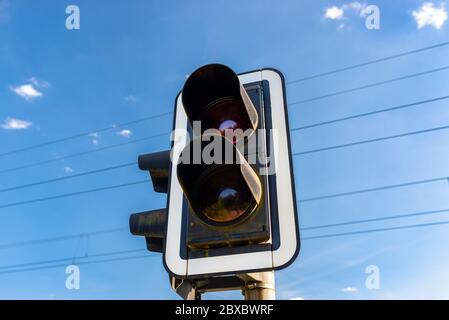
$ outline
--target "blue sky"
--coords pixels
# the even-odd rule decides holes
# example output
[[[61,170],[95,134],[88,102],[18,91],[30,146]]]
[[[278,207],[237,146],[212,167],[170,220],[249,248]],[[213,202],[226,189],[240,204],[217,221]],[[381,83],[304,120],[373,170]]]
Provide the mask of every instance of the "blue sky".
[[[368,30],[357,6],[349,1],[143,1],[50,1],[0,0],[0,153],[148,116],[172,111],[174,100],[188,74],[201,65],[213,62],[225,63],[238,72],[273,66],[283,72],[287,82],[310,75],[443,42],[449,41],[448,5],[435,1],[404,0],[367,2],[380,7],[381,30]],[[304,240],[299,257],[291,267],[276,274],[278,297],[312,299],[449,298],[448,284],[449,244],[448,226],[433,227],[310,240]],[[425,179],[449,176],[448,129],[434,132],[295,157],[294,162],[298,199]],[[153,193],[149,182],[137,186],[8,208],[0,209],[0,245],[127,226],[129,213],[164,207],[166,196]],[[81,290],[66,290],[64,267],[0,274],[0,299],[178,299],[171,290],[159,255],[147,258],[81,266]],[[431,183],[310,202],[301,203],[299,219],[302,227],[416,212],[449,208],[448,182]],[[290,107],[290,127],[295,127],[449,94],[449,71],[441,71],[419,77]],[[447,100],[318,127],[292,133],[292,149],[296,152],[446,125],[449,121]],[[432,50],[287,86],[287,101],[292,102],[448,65],[449,45]],[[134,161],[139,154],[168,149],[168,136],[22,170],[0,174],[0,189]],[[109,234],[30,246],[0,249],[0,267],[84,255],[144,248],[144,240],[124,231]],[[171,131],[171,116],[165,117],[0,158],[1,170]],[[133,166],[113,171],[10,192],[0,192],[0,205],[26,200],[146,179],[148,175]],[[334,233],[449,220],[446,213],[302,232],[303,237]],[[65,8],[70,4],[77,4],[81,11],[81,30],[68,31],[65,27]],[[367,290],[365,268],[370,265],[380,267],[381,290]],[[208,294],[206,298],[241,298],[238,292]],[[146,255],[142,252],[115,257]]]

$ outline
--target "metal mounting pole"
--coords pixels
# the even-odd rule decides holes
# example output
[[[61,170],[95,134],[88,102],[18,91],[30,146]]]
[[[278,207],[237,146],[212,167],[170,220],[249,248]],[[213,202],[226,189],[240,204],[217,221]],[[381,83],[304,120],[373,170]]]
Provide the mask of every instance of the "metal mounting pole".
[[[245,297],[245,300],[275,300],[276,298],[274,271],[270,271],[268,272],[264,272],[248,274],[238,276],[245,281],[245,285],[243,288],[243,293]]]
[[[175,292],[185,300],[201,300],[202,293],[233,290],[241,290],[246,300],[275,300],[275,286],[274,271],[270,271],[268,272],[264,272],[245,274],[194,279],[178,279],[170,276],[170,283]]]

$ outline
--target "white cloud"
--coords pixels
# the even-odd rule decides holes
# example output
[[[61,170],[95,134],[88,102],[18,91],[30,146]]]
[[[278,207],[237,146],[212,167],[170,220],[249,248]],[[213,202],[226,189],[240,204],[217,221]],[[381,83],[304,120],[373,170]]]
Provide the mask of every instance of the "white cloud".
[[[35,77],[32,77],[27,80],[27,83],[18,86],[14,86],[10,87],[11,91],[12,91],[19,96],[29,101],[43,96],[43,92],[38,89],[47,89],[51,87],[50,83],[44,80],[40,80]]]
[[[344,287],[346,288],[342,288],[341,291],[345,293],[353,293],[358,292],[358,289],[354,287]]]
[[[100,135],[98,133],[94,132],[95,133],[90,133],[89,136],[91,139],[92,144],[97,145],[99,144]]]
[[[1,126],[3,129],[8,130],[22,130],[27,129],[32,126],[32,122],[27,121],[14,118],[10,118],[8,117],[3,123]]]
[[[75,172],[74,171],[70,166],[65,166],[64,168],[64,172],[68,174],[71,173]]]
[[[366,10],[367,4],[365,3],[361,3],[357,1],[353,2],[344,4],[340,7],[334,6],[326,8],[324,17],[327,19],[334,20],[341,20],[346,18],[345,13],[349,11],[354,13],[362,17],[366,16]]]
[[[117,131],[117,135],[119,135],[123,137],[129,138],[132,134],[131,130],[125,129],[123,130],[122,130],[118,132]]]
[[[441,29],[448,17],[447,11],[446,10],[444,4],[442,4],[437,8],[434,3],[427,2],[422,5],[420,9],[412,12],[412,14],[416,22],[419,30],[427,26],[431,26],[437,29]]]
[[[335,20],[339,20],[343,19],[344,15],[344,11],[343,9],[336,6],[331,6],[333,7],[326,8],[324,17],[327,19]]]
[[[288,299],[291,300],[306,300],[302,297],[297,296],[299,297],[295,297]]]
[[[15,87],[11,87],[11,90],[19,96],[29,101],[42,96],[44,94],[43,93],[39,91],[31,84],[26,84]]]
[[[126,103],[138,103],[140,99],[139,98],[138,96],[131,94],[129,95],[128,95],[123,98]]]

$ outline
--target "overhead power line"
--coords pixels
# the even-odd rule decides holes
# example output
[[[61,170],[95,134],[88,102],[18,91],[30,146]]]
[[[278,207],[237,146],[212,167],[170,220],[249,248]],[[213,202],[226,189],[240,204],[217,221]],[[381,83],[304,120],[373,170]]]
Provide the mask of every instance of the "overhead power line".
[[[153,115],[131,121],[125,122],[120,124],[108,126],[85,132],[80,133],[67,137],[49,141],[42,143],[2,153],[0,153],[0,157],[19,153],[40,148],[43,147],[71,140],[91,135],[91,134],[104,132],[107,131],[112,130],[126,126],[128,126],[158,118],[166,116],[172,114],[172,112],[160,113],[162,114]]]
[[[130,249],[132,250],[127,250],[110,252],[106,252],[97,254],[80,256],[65,258],[37,261],[39,262],[19,263],[21,264],[8,265],[0,266],[0,270],[10,269],[14,269],[33,266],[39,265],[56,263],[61,262],[67,261],[69,262],[87,259],[90,258],[94,258],[110,256],[115,255],[119,255],[133,253],[146,251],[146,249]]]
[[[0,205],[0,209],[3,209],[13,207],[41,202],[58,199],[75,196],[103,191],[121,188],[132,186],[145,183],[148,183],[148,180],[142,180],[138,181],[122,184],[103,187],[92,189],[86,190],[70,193],[63,194],[47,197],[29,200],[11,203],[3,205]]]
[[[302,238],[302,240],[309,240],[329,238],[354,235],[373,233],[389,231],[400,230],[411,229],[416,228],[436,226],[444,225],[448,225],[449,221],[441,221],[439,222],[427,223],[407,225],[395,227],[372,229],[356,231],[340,233],[329,234],[321,235],[306,237]]]
[[[35,167],[47,164],[74,158],[77,157],[127,145],[145,141],[170,134],[168,131],[167,133],[157,134],[126,142],[107,146],[96,149],[81,152],[58,157],[51,159],[28,164],[6,169],[0,170],[0,174],[8,173],[16,171]],[[449,126],[440,127],[416,131],[408,133],[373,139],[323,148],[301,152],[295,153],[292,155],[297,156],[324,151],[341,148],[379,141],[398,138],[402,137],[447,129]],[[338,119],[292,129],[292,131],[296,131],[312,127],[331,123],[350,119],[393,110],[436,101],[447,99],[449,98],[449,96],[444,96],[436,98],[399,106],[357,115]],[[0,192],[10,191],[9,188],[0,190]]]
[[[443,96],[435,98],[424,100],[419,101],[411,103],[399,105],[369,112],[362,113],[354,115],[339,118],[332,120],[324,121],[308,125],[298,127],[291,129],[292,132],[297,131],[308,129],[321,126],[332,124],[348,120],[351,120],[364,117],[382,113],[403,109],[411,107],[424,105],[430,103],[449,99],[449,95],[445,95],[447,96]]]
[[[139,123],[173,114],[173,112],[167,112],[153,115],[114,125],[103,127],[61,138],[38,144],[32,145],[18,149],[0,153],[0,157],[11,155],[59,143],[91,135],[91,134],[104,132],[126,126],[130,126]],[[444,42],[416,49],[372,60],[365,62],[344,67],[312,75],[287,82],[288,85],[309,80],[346,71],[394,59],[414,54],[439,48],[449,45],[449,42]]]
[[[0,193],[12,191],[36,186],[51,183],[72,179],[90,175],[106,172],[123,168],[137,165],[137,162],[130,162],[132,163],[127,163],[119,165],[98,169],[84,172],[67,176],[45,180],[27,184],[21,185],[0,189]]]
[[[308,198],[304,198],[299,200],[300,203],[310,202],[340,197],[353,195],[372,192],[404,187],[410,186],[430,183],[444,181],[448,181],[449,177],[441,177],[437,178],[422,180],[414,181],[398,184],[394,184],[377,187],[357,190],[353,191],[338,193],[331,194],[320,196]]]
[[[288,85],[292,84],[306,81],[326,76],[358,68],[391,60],[410,55],[427,51],[443,47],[449,45],[449,42],[444,42],[429,46],[428,46],[413,50],[407,51],[401,53],[383,57],[357,64],[351,65],[344,67],[325,72],[319,73],[301,78],[287,82]]]
[[[122,184],[98,188],[64,194],[47,197],[11,203],[3,205],[0,205],[0,209],[18,206],[40,202],[53,200],[63,198],[75,196],[103,191],[125,187],[131,186],[139,184],[147,183],[147,179],[138,181]],[[449,179],[449,177],[442,177],[438,178],[409,182],[400,184],[390,185],[380,187],[365,189],[341,193],[339,193],[321,196],[309,198],[300,199],[299,202],[308,202],[333,198],[344,196],[353,195],[363,193],[383,190],[408,186],[433,182],[442,181]]]
[[[383,141],[400,138],[410,136],[422,134],[439,131],[445,130],[449,129],[449,125],[437,127],[426,129],[409,132],[400,134],[383,137],[365,140],[344,144],[337,145],[333,146],[320,148],[301,152],[293,153],[292,156],[299,156],[316,153],[321,152],[338,149],[351,147],[366,144]]]
[[[407,214],[393,215],[376,218],[359,220],[355,220],[337,223],[322,225],[313,226],[302,228],[300,229],[303,231],[322,229],[325,228],[338,227],[357,224],[368,223],[382,221],[398,219],[405,218],[421,216],[425,216],[438,214],[445,213],[449,212],[449,209],[443,209],[439,210],[424,211],[412,213]]]
[[[443,71],[449,69],[449,66],[445,66],[438,68],[429,70],[422,72],[416,73],[387,80],[373,83],[366,85],[360,86],[331,93],[322,95],[315,97],[289,103],[290,106],[303,104],[319,100],[332,97],[354,92],[375,87],[384,85],[421,76]]]
[[[75,153],[63,156],[57,157],[53,159],[46,160],[32,163],[11,168],[0,170],[0,174],[8,173],[16,171],[35,167],[64,160],[71,159],[85,155],[99,152],[128,145],[145,141],[159,137],[166,136],[171,133],[163,133],[136,139],[126,142],[111,145],[95,149],[82,152]]]
[[[33,240],[24,241],[16,242],[12,243],[0,244],[0,249],[7,249],[20,247],[37,245],[47,243],[57,242],[66,240],[77,239],[81,237],[91,237],[106,234],[114,233],[124,231],[130,229],[123,227],[119,227],[117,228],[107,229],[90,232],[86,232],[82,233],[66,235],[55,237],[44,238]]]
[[[128,231],[129,227],[118,227],[116,228],[106,229],[89,232],[85,232],[60,236],[17,242],[12,243],[0,244],[0,250],[20,247],[31,246],[62,241],[76,239],[83,237],[91,237],[124,231]],[[432,215],[449,212],[449,208],[435,210],[421,211],[404,214],[392,215],[369,219],[357,220],[353,220],[331,224],[311,226],[309,227],[302,227],[301,230],[304,231],[314,230],[327,228],[344,226],[358,224],[406,218],[412,217]],[[88,256],[92,258],[92,255]]]
[[[302,238],[302,241],[330,238],[354,235],[382,232],[402,230],[417,228],[438,226],[447,225],[449,224],[449,221],[442,221],[438,222],[426,223],[418,224],[406,225],[394,227],[371,229],[356,231],[340,233],[328,234],[313,236],[305,237]],[[35,265],[34,267],[26,268],[22,268],[10,270],[1,271],[0,274],[4,274],[19,273],[39,270],[57,268],[66,267],[67,263],[47,266],[38,266],[44,263],[43,261],[33,263],[27,264],[28,265]],[[146,254],[146,255],[127,257],[122,257],[99,260],[77,262],[76,265],[83,265],[114,262],[121,261],[133,260],[137,259],[148,258],[159,256],[155,254],[151,255]],[[2,268],[9,268],[7,265]],[[114,254],[112,253],[104,253],[107,254]]]
[[[0,205],[0,209],[2,209],[46,201],[75,196],[92,193],[114,189],[137,185],[147,183],[147,179],[133,182],[116,185],[109,186],[86,190],[58,195],[48,197],[29,200]],[[326,195],[312,198],[307,198],[299,200],[300,203],[314,201],[351,195],[362,193],[377,191],[388,189],[408,186],[427,183],[440,181],[447,180],[449,177],[442,177],[444,178],[439,178],[417,181],[410,182],[401,184],[391,185],[367,189],[358,190],[349,192]]]
[[[76,265],[86,265],[104,263],[109,263],[114,262],[134,260],[138,259],[153,258],[157,256],[158,255],[151,255],[147,254],[145,255],[136,256],[128,257],[124,257],[114,258],[99,260],[87,261],[77,262]],[[34,267],[18,269],[16,270],[8,270],[0,272],[0,275],[4,274],[19,273],[32,271],[48,269],[61,268],[67,267],[67,263],[63,264],[59,264],[47,266]]]
[[[369,143],[381,141],[403,137],[442,130],[449,129],[449,126],[442,126],[444,127],[439,127],[416,131],[402,134],[366,140],[345,144],[323,148],[301,152],[293,153],[293,156],[299,156],[319,152],[336,149],[354,146]],[[146,183],[146,180],[133,182],[124,184],[93,189],[77,192],[30,200],[17,202],[3,205],[0,205],[0,209],[1,209],[50,200],[74,196],[84,194],[119,188],[139,184]],[[315,198],[303,199],[299,202],[306,202],[347,195],[390,188],[420,183],[426,183],[446,179],[447,177],[439,178],[399,185],[390,186],[365,190],[361,190],[352,192],[317,197]]]

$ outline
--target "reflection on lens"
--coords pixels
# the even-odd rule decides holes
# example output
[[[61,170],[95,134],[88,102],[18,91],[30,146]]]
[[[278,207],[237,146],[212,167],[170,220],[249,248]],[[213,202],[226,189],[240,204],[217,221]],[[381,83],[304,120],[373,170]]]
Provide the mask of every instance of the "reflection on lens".
[[[207,106],[201,116],[202,122],[202,126],[204,130],[212,128],[214,129],[218,129],[223,136],[225,135],[225,130],[232,130],[241,129],[244,131],[251,128],[252,130],[252,125],[245,112],[245,107],[242,102],[234,97],[226,97],[214,101]]]
[[[222,133],[222,136],[225,132],[225,130],[234,130],[238,128],[238,123],[232,120],[223,120],[219,126],[218,130]]]
[[[218,223],[225,223],[234,221],[251,211],[254,207],[254,199],[238,169],[234,167],[231,169],[223,167],[215,167],[214,170],[208,171],[198,183],[198,191],[196,195],[199,201],[199,214],[209,220]]]

